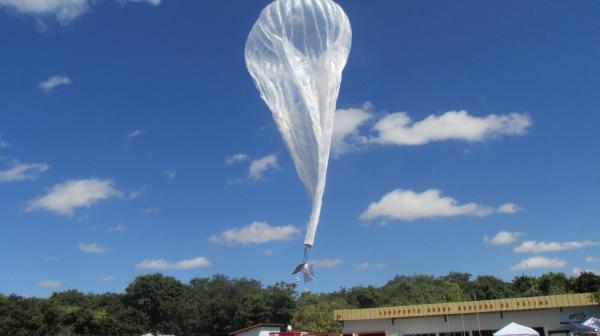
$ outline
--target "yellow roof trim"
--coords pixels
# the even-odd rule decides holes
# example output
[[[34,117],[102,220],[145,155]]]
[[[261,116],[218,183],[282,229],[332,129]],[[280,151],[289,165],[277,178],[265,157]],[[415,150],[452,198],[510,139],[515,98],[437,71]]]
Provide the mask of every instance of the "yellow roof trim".
[[[485,313],[515,311],[586,306],[591,306],[596,304],[591,293],[584,293],[582,294],[571,294],[503,299],[461,302],[456,302],[388,307],[360,309],[347,309],[334,311],[334,319],[338,321],[365,320],[418,317]]]

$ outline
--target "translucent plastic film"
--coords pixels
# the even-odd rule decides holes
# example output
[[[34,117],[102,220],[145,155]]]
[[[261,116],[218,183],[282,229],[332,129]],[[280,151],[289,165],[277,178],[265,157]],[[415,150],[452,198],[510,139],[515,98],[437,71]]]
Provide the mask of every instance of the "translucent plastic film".
[[[306,232],[305,245],[312,247],[319,219],[328,163],[336,104],[340,86],[342,71],[346,63],[351,45],[351,29],[349,20],[340,6],[330,0],[276,0],[264,9],[251,31],[246,42],[245,53],[246,64],[264,101],[272,112],[275,121],[294,162],[299,177],[307,189],[312,201],[312,211]]]

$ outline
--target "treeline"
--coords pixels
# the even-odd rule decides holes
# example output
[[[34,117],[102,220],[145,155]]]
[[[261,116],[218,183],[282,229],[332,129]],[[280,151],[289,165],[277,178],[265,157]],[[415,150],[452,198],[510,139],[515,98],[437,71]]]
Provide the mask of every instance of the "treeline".
[[[577,277],[568,277],[561,273],[548,273],[539,277],[519,276],[508,282],[492,276],[481,276],[474,278],[465,273],[452,273],[441,277],[421,275],[407,276],[397,276],[381,287],[361,286],[320,294],[306,293],[298,294],[294,284],[280,283],[266,287],[256,280],[228,278],[222,275],[216,275],[210,278],[196,278],[185,284],[174,278],[158,274],[137,277],[126,289],[124,293],[86,294],[73,290],[55,293],[47,299],[0,295],[0,335],[23,336],[114,336],[141,335],[148,332],[158,332],[180,336],[213,336],[226,335],[232,331],[254,324],[264,322],[291,324],[298,330],[322,332],[339,332],[341,326],[333,320],[333,310],[347,308],[366,308],[383,306],[447,302],[491,299],[540,295],[591,292],[600,293],[600,277],[591,273],[582,273]]]

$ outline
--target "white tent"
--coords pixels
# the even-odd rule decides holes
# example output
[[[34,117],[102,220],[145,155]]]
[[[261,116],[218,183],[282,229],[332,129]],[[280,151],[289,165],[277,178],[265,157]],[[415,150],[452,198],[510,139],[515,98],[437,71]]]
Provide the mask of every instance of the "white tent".
[[[600,332],[600,319],[593,317],[589,318],[589,319],[582,323],[583,325],[594,328],[597,332]]]
[[[533,329],[513,322],[512,322],[507,325],[493,334],[495,336],[539,336],[539,333]]]

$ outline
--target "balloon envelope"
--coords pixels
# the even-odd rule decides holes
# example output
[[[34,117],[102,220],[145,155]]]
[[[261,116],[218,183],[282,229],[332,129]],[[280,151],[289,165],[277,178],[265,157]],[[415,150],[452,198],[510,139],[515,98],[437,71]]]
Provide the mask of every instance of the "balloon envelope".
[[[340,6],[330,0],[276,0],[264,9],[251,31],[246,42],[245,53],[246,65],[262,97],[272,112],[275,121],[294,162],[299,177],[305,186],[312,200],[312,210],[305,239],[305,245],[312,246],[319,219],[328,163],[336,104],[341,81],[341,75],[349,54],[351,45],[351,29],[349,20]]]

